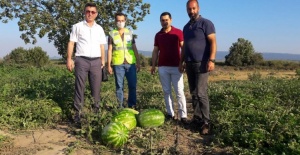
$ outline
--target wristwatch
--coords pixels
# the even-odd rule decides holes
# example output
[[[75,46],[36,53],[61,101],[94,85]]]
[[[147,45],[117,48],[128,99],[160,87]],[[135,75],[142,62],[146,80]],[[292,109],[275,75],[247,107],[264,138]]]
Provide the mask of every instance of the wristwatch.
[[[209,59],[209,61],[213,62],[214,63],[215,63],[215,59]]]

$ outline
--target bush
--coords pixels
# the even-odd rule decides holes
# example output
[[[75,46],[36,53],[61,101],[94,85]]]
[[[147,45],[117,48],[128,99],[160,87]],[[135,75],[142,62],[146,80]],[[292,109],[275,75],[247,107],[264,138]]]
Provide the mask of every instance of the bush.
[[[149,58],[144,56],[145,55],[139,54],[140,63],[141,67],[145,67],[150,65],[149,60]]]
[[[12,50],[11,53],[10,53],[4,57],[4,61],[5,63],[14,64],[22,64],[26,63],[26,58],[27,50],[22,47],[18,47],[18,48]]]
[[[40,67],[44,66],[49,63],[49,56],[45,53],[47,52],[43,51],[41,47],[36,47],[32,49],[29,49],[27,55],[26,60],[27,58],[27,63],[37,67]]]
[[[258,81],[262,79],[262,74],[260,72],[256,71],[252,74],[249,73],[248,75],[248,79],[251,81]]]
[[[23,65],[25,64],[33,66],[40,67],[44,66],[50,62],[49,56],[47,55],[45,51],[43,51],[41,47],[34,47],[33,49],[29,49],[27,50],[22,47],[19,47],[15,49],[13,51],[6,56],[4,58],[4,63],[7,64],[16,64]]]
[[[296,71],[296,75],[299,76],[300,76],[300,69],[297,69]]]

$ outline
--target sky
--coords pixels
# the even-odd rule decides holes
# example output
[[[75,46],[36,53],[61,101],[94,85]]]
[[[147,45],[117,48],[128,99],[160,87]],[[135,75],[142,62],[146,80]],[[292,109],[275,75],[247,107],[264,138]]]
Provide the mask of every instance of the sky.
[[[216,29],[217,45],[217,51],[228,51],[230,47],[239,38],[243,38],[251,42],[256,52],[263,53],[281,53],[300,54],[300,0],[215,0],[198,0],[200,7],[200,14],[201,16],[210,20],[214,23]],[[138,50],[149,51],[153,51],[154,36],[161,28],[159,17],[162,12],[170,12],[172,16],[172,26],[182,29],[189,19],[186,10],[186,0],[143,0],[144,3],[148,3],[151,5],[150,14],[146,15],[143,21],[137,24],[138,29],[133,32],[138,35],[136,42]],[[32,48],[39,45],[50,57],[59,56],[52,42],[49,43],[47,38],[38,39],[38,41],[35,45],[27,44],[20,38],[21,32],[20,33],[16,19],[5,24],[0,22],[0,58],[8,54],[14,49],[18,47],[24,47],[25,49]]]

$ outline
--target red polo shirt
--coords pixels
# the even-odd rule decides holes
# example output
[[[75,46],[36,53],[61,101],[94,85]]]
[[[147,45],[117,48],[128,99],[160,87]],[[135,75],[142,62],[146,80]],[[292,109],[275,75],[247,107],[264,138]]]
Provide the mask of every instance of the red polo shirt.
[[[155,36],[154,46],[156,46],[160,49],[159,50],[158,66],[169,66],[176,67],[179,65],[180,57],[180,42],[183,41],[183,33],[180,29],[174,28],[176,27],[171,26],[171,31],[167,32],[167,33],[162,30],[158,32]]]

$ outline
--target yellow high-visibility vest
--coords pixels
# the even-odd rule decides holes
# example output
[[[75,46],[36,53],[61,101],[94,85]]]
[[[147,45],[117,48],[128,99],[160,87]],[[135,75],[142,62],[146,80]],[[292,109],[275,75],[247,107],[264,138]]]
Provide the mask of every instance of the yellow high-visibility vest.
[[[112,64],[114,65],[118,65],[123,64],[123,63],[125,59],[127,63],[132,64],[136,63],[136,58],[134,52],[132,48],[132,42],[133,36],[131,31],[126,28],[124,30],[124,40],[122,40],[121,36],[118,31],[119,30],[113,30],[109,32],[110,37],[114,40],[113,41],[112,47],[113,45],[112,54]]]

